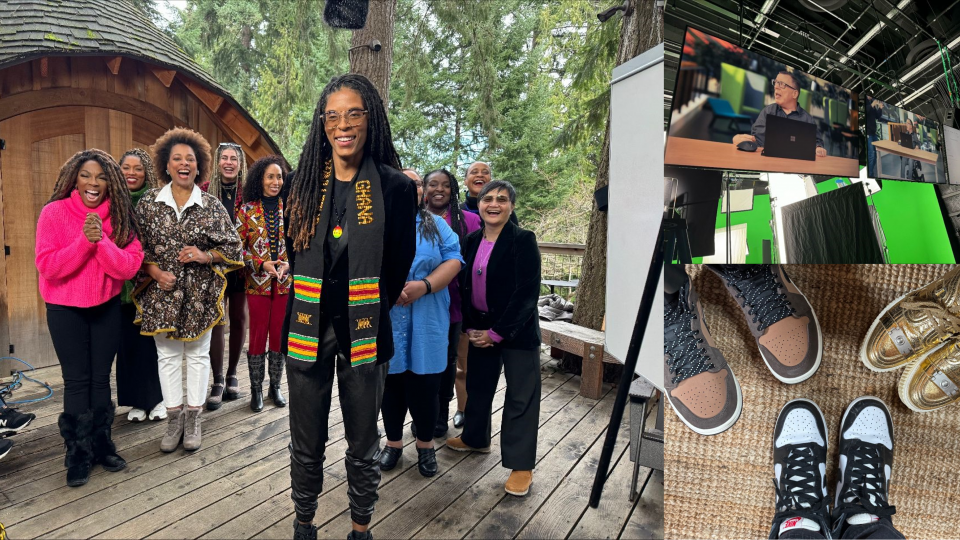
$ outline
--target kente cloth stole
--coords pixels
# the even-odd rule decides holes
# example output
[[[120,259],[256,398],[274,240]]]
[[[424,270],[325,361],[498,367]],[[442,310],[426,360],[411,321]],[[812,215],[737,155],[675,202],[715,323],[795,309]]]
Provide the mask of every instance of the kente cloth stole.
[[[347,313],[350,335],[350,360],[353,367],[377,361],[377,336],[380,314],[380,273],[383,253],[384,205],[378,170],[370,157],[365,157],[352,192],[347,196],[346,215],[349,237],[348,269],[349,289]],[[288,338],[288,357],[293,361],[312,363],[317,360],[320,328],[321,295],[324,272],[324,243],[331,232],[329,227],[332,203],[332,185],[335,180],[332,163],[328,162],[325,168],[322,186],[323,191],[314,234],[307,249],[296,254],[296,272],[293,277],[292,307]]]

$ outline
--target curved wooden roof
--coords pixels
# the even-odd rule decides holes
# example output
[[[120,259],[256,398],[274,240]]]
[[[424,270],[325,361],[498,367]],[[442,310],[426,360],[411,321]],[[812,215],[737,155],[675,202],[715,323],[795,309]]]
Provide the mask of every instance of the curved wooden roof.
[[[0,4],[0,70],[35,59],[59,56],[94,56],[130,58],[156,66],[155,73],[168,86],[173,77],[178,77],[202,99],[206,93],[209,97],[204,101],[215,113],[220,101],[217,96],[222,97],[254,128],[262,135],[274,152],[280,153],[279,147],[257,121],[252,118],[227,90],[220,85],[172,40],[125,0],[3,0]]]

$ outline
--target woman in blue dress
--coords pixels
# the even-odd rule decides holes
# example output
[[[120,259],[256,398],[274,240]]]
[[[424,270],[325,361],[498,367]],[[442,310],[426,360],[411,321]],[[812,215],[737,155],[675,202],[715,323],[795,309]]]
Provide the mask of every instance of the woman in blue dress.
[[[447,286],[459,273],[463,264],[458,237],[442,218],[426,211],[422,204],[422,181],[411,171],[404,171],[417,184],[421,207],[416,220],[417,234],[416,256],[409,272],[406,284],[396,305],[390,311],[394,339],[395,353],[390,362],[383,395],[381,410],[387,441],[380,460],[381,470],[388,471],[395,467],[402,453],[402,428],[409,409],[417,434],[418,470],[424,477],[433,477],[438,471],[432,435],[438,412],[438,397],[442,375],[447,366],[447,357],[450,297]]]

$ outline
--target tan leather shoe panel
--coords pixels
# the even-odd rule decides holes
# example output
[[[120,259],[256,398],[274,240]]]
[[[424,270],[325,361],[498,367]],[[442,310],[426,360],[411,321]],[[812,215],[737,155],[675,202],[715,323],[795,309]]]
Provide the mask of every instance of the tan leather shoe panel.
[[[796,366],[803,361],[809,351],[808,327],[810,319],[805,316],[800,318],[794,317],[788,317],[770,326],[758,341],[762,345],[773,354],[780,363],[790,367]]]
[[[717,372],[704,372],[681,382],[670,394],[672,398],[679,401],[694,414],[701,418],[712,418],[722,411],[726,401],[727,389],[726,385],[727,369],[722,369]]]

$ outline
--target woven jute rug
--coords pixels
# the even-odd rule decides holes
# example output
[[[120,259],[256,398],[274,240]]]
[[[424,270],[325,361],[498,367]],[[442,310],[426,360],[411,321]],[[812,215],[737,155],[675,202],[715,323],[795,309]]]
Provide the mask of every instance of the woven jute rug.
[[[826,418],[829,438],[827,472],[828,496],[832,502],[837,480],[837,437],[842,414],[851,401],[866,394],[882,398],[891,410],[894,424],[895,454],[889,501],[897,508],[892,522],[908,538],[960,538],[960,404],[927,413],[914,413],[902,404],[895,389],[903,368],[882,374],[869,371],[859,360],[859,346],[873,320],[886,305],[907,292],[940,277],[950,269],[951,265],[790,265],[786,271],[813,306],[824,336],[824,356],[818,372],[805,382],[788,386],[775,379],[764,363],[739,307],[715,274],[703,267],[686,267],[701,298],[707,324],[742,387],[743,407],[738,423],[722,434],[706,437],[695,434],[678,419],[668,403],[665,418],[665,461],[664,494],[665,538],[767,538],[775,507],[772,454],[772,433],[779,410],[789,400],[802,397],[816,401]]]

